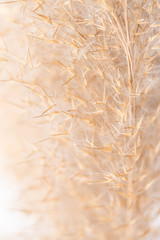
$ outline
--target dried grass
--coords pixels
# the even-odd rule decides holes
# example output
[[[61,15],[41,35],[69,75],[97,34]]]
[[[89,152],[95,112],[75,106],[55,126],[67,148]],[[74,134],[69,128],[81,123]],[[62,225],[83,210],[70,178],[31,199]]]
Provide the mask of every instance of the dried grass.
[[[22,3],[14,3],[13,20],[8,27],[7,32],[2,33],[6,47],[1,49],[1,63],[6,65],[1,70],[1,84],[8,86],[6,99],[22,109],[15,124],[20,140],[20,146],[13,157],[16,161],[13,170],[24,188],[20,202],[24,205],[21,210],[27,214],[36,216],[36,222],[31,231],[22,233],[17,239],[72,240],[148,239],[159,239],[160,235],[156,221],[159,213],[159,174],[160,124],[159,120],[160,86],[159,78],[160,70],[160,50],[159,46],[160,26],[160,6],[158,1],[134,0],[129,1],[111,0],[56,0],[29,0]],[[6,7],[10,8],[6,1]]]

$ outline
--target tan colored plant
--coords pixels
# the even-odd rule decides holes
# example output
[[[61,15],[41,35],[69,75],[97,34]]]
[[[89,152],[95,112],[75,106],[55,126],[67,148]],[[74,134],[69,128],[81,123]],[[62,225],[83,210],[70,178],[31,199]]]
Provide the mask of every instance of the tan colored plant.
[[[6,7],[12,11],[12,20],[5,20],[8,27],[2,34],[4,45],[2,51],[6,63],[2,70],[1,77],[1,85],[6,86],[5,93],[7,101],[16,105],[15,112],[17,116],[14,125],[16,129],[11,140],[15,151],[11,150],[14,165],[13,170],[23,187],[21,203],[23,207],[19,209],[32,216],[36,219],[31,231],[22,233],[18,239],[70,240],[159,239],[160,235],[159,228],[159,174],[160,124],[159,120],[160,84],[159,80],[160,72],[160,3],[154,0],[38,0],[23,0],[6,3]]]

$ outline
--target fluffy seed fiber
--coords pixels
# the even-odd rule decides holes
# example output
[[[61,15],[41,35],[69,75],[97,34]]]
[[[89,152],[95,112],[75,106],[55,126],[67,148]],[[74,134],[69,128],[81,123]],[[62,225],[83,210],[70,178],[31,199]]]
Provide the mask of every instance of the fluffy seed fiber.
[[[18,235],[13,239],[62,240],[105,240],[160,239],[159,225],[160,197],[159,184],[160,164],[159,160],[160,138],[159,104],[160,100],[160,4],[158,0],[39,0],[16,1],[0,2],[0,7],[4,8],[6,19],[2,18],[1,41],[0,53],[1,57],[1,88],[2,104],[6,111],[7,121],[11,126],[4,145],[9,153],[13,172],[21,183],[22,189],[21,196],[16,208],[29,216],[34,216],[35,221],[31,229]]]

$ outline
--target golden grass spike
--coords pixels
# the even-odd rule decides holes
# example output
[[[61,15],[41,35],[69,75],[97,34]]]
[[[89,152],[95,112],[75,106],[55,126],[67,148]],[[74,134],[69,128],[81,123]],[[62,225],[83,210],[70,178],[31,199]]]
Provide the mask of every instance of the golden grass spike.
[[[2,169],[15,178],[19,190],[19,197],[13,204],[13,209],[20,211],[25,218],[24,229],[19,223],[16,231],[10,234],[11,226],[15,226],[17,215],[13,217],[14,221],[7,225],[5,234],[3,224],[8,215],[1,201],[10,187],[4,185],[0,174],[0,224],[0,239],[7,240],[28,240],[32,239],[45,240],[156,240],[160,239],[159,206],[160,192],[159,181],[160,165],[159,161],[160,153],[160,104],[160,69],[159,50],[160,22],[159,15],[160,5],[158,0],[19,0],[9,1],[0,0],[0,110],[0,146],[5,155],[0,155]]]

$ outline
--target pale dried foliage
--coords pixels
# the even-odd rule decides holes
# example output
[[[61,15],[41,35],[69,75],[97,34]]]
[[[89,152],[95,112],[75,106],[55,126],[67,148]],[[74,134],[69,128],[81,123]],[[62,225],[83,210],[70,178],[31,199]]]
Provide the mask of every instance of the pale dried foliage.
[[[31,229],[21,233],[16,239],[70,240],[159,239],[160,235],[158,220],[160,195],[159,186],[160,163],[158,159],[160,147],[160,124],[159,120],[160,86],[160,4],[158,0],[39,0],[13,1],[5,4],[1,1],[0,7],[5,5],[9,18],[3,20],[3,27],[1,31],[1,87],[6,90],[2,93],[6,107],[12,104],[12,113],[7,121],[11,122],[15,130],[8,134],[6,149],[10,148],[12,159],[12,169],[23,186],[19,210],[34,216],[36,220]],[[13,117],[14,112],[17,117]]]

